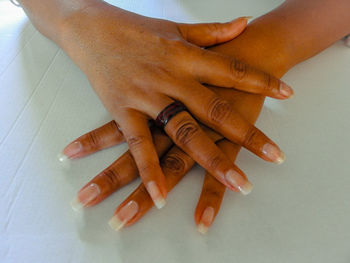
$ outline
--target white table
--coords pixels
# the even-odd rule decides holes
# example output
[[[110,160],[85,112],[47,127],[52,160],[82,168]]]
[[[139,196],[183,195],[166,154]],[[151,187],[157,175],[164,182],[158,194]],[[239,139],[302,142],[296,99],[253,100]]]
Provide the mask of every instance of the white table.
[[[256,187],[250,196],[244,197],[238,194],[227,193],[223,202],[222,211],[207,235],[203,237],[196,230],[192,214],[199,196],[204,172],[198,167],[191,171],[169,196],[167,206],[160,211],[153,209],[136,225],[117,233],[110,229],[107,223],[115,208],[140,182],[135,182],[82,215],[76,214],[70,207],[69,202],[81,186],[110,163],[126,149],[124,145],[107,150],[73,163],[70,169],[64,169],[55,157],[69,141],[110,119],[81,72],[60,49],[36,31],[19,8],[12,6],[8,1],[0,0],[0,250],[0,263],[28,263],[153,262],[177,262],[303,263],[350,263],[350,135],[350,108],[349,104],[350,50],[339,42],[316,57],[294,68],[284,78],[297,91],[294,99],[284,102],[268,100],[257,125],[279,143],[286,153],[287,161],[281,166],[265,163],[245,151],[239,155],[238,163]],[[114,1],[118,6],[146,15],[188,22],[223,21],[242,15],[259,16],[281,3],[281,0],[134,0]]]

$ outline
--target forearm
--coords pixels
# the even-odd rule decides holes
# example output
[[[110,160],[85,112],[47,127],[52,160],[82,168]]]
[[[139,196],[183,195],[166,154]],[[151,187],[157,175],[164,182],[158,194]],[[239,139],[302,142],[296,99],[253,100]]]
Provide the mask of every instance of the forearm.
[[[350,32],[350,0],[288,0],[277,8],[253,21],[248,27],[244,33],[234,40],[223,45],[215,47],[214,50],[231,55],[256,67],[280,77],[289,69],[295,65],[317,54]]]
[[[59,44],[60,36],[62,28],[61,26],[67,18],[76,12],[83,10],[89,6],[98,4],[102,1],[98,0],[44,0],[46,1],[38,0],[18,0],[18,1],[33,24],[40,32],[58,44]]]
[[[278,8],[253,21],[242,34],[233,40],[225,44],[214,47],[211,50],[232,56],[242,61],[277,77],[281,77],[285,73],[292,67],[325,49],[346,34],[345,32],[350,32],[349,24],[349,17],[342,10],[349,7],[350,1],[338,1],[338,7],[329,6],[330,1],[318,0],[301,1],[299,0],[288,0]],[[233,94],[237,102],[235,105],[236,109],[252,123],[256,121],[263,103],[265,97],[245,93]],[[231,96],[231,90],[225,91],[217,89],[223,96]],[[324,14],[328,8],[331,12]]]

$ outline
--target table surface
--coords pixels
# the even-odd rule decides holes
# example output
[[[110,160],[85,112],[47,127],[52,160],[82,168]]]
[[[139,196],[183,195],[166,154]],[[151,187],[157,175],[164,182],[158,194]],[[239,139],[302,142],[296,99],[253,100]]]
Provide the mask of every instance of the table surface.
[[[69,168],[61,167],[55,156],[72,139],[106,122],[110,117],[91,89],[85,76],[57,46],[45,38],[29,23],[22,10],[12,5],[8,1],[0,0],[0,222],[0,261],[8,263],[35,262],[79,263],[102,262],[181,262],[300,263],[326,262],[339,263],[350,263],[350,176],[349,155],[350,141],[349,96],[350,50],[339,42],[317,56],[295,67],[283,79],[295,87],[296,97],[287,101],[267,100],[257,125],[280,144],[287,156],[285,164],[278,166],[266,163],[242,150],[237,162],[255,185],[254,191],[246,197],[233,193],[226,193],[221,212],[206,237],[197,233],[192,215],[199,195],[203,178],[203,170],[196,166],[169,196],[167,204],[160,212],[153,208],[139,223],[118,233],[110,229],[107,223],[115,208],[134,188],[139,182],[134,182],[95,207],[77,215],[68,204],[79,188],[126,150],[125,145],[112,148],[78,161],[74,161]],[[114,2],[120,7],[150,16],[190,22],[223,21],[242,15],[259,16],[280,4],[281,0],[191,0],[125,0]]]

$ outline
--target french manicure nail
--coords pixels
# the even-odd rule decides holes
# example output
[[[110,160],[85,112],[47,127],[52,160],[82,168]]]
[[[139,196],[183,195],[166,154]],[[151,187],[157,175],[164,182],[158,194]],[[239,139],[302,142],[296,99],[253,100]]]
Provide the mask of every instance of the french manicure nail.
[[[132,200],[133,201],[128,202],[125,206],[120,209],[117,214],[116,214],[110,219],[108,223],[113,230],[117,231],[124,227],[124,225],[134,217],[137,213],[139,209],[138,203]]]
[[[161,209],[166,203],[166,202],[161,193],[158,186],[157,185],[154,181],[149,181],[146,186],[147,190],[151,197],[155,205],[158,209]]]
[[[73,156],[77,154],[82,150],[82,146],[81,142],[77,141],[74,142],[70,144],[63,150],[63,154],[65,155],[69,158],[75,157]]]
[[[225,178],[230,185],[235,188],[239,189],[240,191],[243,195],[247,195],[251,192],[253,187],[251,183],[250,182],[245,180],[237,171],[233,170],[230,170],[226,173]]]
[[[279,91],[281,95],[285,97],[289,97],[293,96],[293,91],[291,87],[285,83],[283,82],[280,83]]]
[[[213,207],[206,207],[206,208],[203,212],[199,223],[197,227],[197,229],[201,234],[205,234],[208,230],[208,229],[212,223],[214,218],[214,215],[215,211]]]
[[[71,205],[73,209],[74,210],[78,212],[82,210],[86,205],[97,197],[100,193],[101,192],[99,187],[97,184],[93,183],[92,183],[78,192],[77,196],[73,201],[72,199]]]
[[[78,141],[77,141],[70,144],[64,149],[62,153],[59,153],[57,157],[59,161],[63,163],[70,159],[80,152],[82,150],[82,146],[80,142]]]
[[[242,16],[244,17],[240,17],[245,19],[248,20],[249,20],[253,18],[253,16]]]
[[[66,154],[60,153],[57,155],[58,160],[63,163],[64,162],[65,162],[69,159],[68,156],[64,155]]]
[[[285,155],[277,146],[270,143],[266,143],[263,147],[262,149],[262,153],[269,159],[275,163],[280,164],[284,162],[285,160]]]

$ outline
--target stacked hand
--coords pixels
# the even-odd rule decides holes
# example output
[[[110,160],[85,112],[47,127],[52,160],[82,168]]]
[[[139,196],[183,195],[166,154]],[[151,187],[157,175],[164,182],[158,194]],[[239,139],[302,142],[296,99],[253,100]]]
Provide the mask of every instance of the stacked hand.
[[[247,18],[240,18],[225,24],[202,24],[190,25],[143,17],[100,2],[68,18],[65,22],[65,29],[60,44],[85,73],[96,92],[115,121],[93,133],[69,145],[63,152],[66,157],[73,159],[115,144],[123,139],[129,144],[129,152],[117,163],[134,160],[132,171],[129,175],[111,176],[113,169],[103,173],[103,178],[110,178],[110,183],[93,184],[87,191],[99,193],[99,198],[87,202],[80,196],[78,200],[84,206],[91,202],[96,203],[109,194],[105,187],[113,191],[135,177],[137,170],[147,190],[157,207],[161,208],[165,203],[165,198],[171,185],[164,175],[165,170],[160,167],[158,155],[162,155],[171,144],[157,146],[160,134],[153,139],[149,127],[149,120],[154,120],[164,108],[175,101],[181,101],[189,111],[183,111],[171,118],[164,128],[165,132],[177,146],[174,151],[189,156],[207,170],[217,181],[232,190],[248,194],[251,190],[252,186],[243,173],[233,162],[232,155],[225,154],[227,149],[243,146],[266,161],[281,163],[285,158],[279,147],[250,122],[237,110],[236,101],[231,94],[238,94],[233,89],[284,99],[290,97],[293,93],[290,87],[270,74],[265,73],[231,57],[202,48],[225,42],[235,37],[243,31],[247,23]],[[215,144],[217,138],[226,138],[225,147]],[[218,134],[214,138],[210,135],[209,128],[213,129]],[[216,89],[207,87],[202,84],[221,87],[220,92]],[[197,120],[208,128],[204,128],[198,124]],[[125,179],[117,179],[121,176]]]
[[[130,152],[129,150],[85,185],[78,193],[77,198],[72,204],[74,209],[96,205],[116,191],[138,177],[139,173],[135,162]],[[172,142],[162,131],[157,128],[153,127],[152,130],[153,139],[157,153],[161,158],[161,167],[165,176],[167,189],[170,191],[195,164],[194,160],[177,146],[172,146]],[[202,191],[195,213],[195,221],[198,226],[198,230],[204,233],[211,224],[219,210],[226,186],[219,181],[207,171],[205,178]],[[127,226],[132,224],[139,220],[153,205],[152,199],[146,190],[142,182],[134,192],[119,205],[115,212],[115,216],[111,219],[110,224],[116,231],[125,225]],[[67,150],[73,144],[78,143],[82,146],[80,151],[77,156],[82,157],[98,151],[118,144],[124,141],[124,137],[114,120],[78,138],[66,147]],[[263,102],[263,97],[237,91],[218,88],[210,88],[219,95],[222,95],[230,101],[235,109],[243,115],[248,120],[253,123],[257,117]],[[233,164],[241,146],[224,139],[219,135],[210,130],[206,130],[206,134],[214,141],[218,147]],[[246,178],[243,172],[236,168],[244,178]]]
[[[122,187],[134,180],[139,176],[138,168],[131,153],[128,151],[86,184],[79,192],[73,203],[74,208],[78,209],[95,205],[99,203]],[[172,146],[171,140],[160,130],[153,126],[152,135],[156,150],[161,159],[161,167],[165,176],[168,190],[170,191],[183,177],[191,168],[195,164],[194,160],[177,146]],[[84,135],[75,140],[66,147],[64,151],[68,154],[73,149],[78,148],[73,144],[80,144],[79,151],[75,152],[72,158],[79,158],[118,144],[126,140],[115,121],[111,121],[103,126]],[[202,192],[195,213],[195,221],[200,232],[204,233],[213,222],[219,210],[226,186],[216,179],[211,173],[207,172],[204,180]],[[140,219],[153,205],[152,200],[142,182],[136,190],[119,205],[110,221],[111,226],[115,229],[131,225]],[[235,110],[250,123],[254,123],[257,118],[263,103],[263,97],[230,89],[210,87],[211,91],[227,99]],[[251,62],[277,75],[281,75],[281,67],[274,57],[264,60],[266,67],[262,66],[255,58],[260,56],[249,51],[251,45],[255,41],[251,37],[246,46],[241,46],[242,60]],[[210,137],[233,164],[241,146],[225,139],[211,130],[202,126]],[[232,53],[232,43],[236,48],[240,48],[239,44],[235,46],[235,41],[230,41],[231,48],[226,49],[226,53]],[[223,46],[221,51],[225,51],[225,47]],[[242,171],[241,176],[246,178]]]

